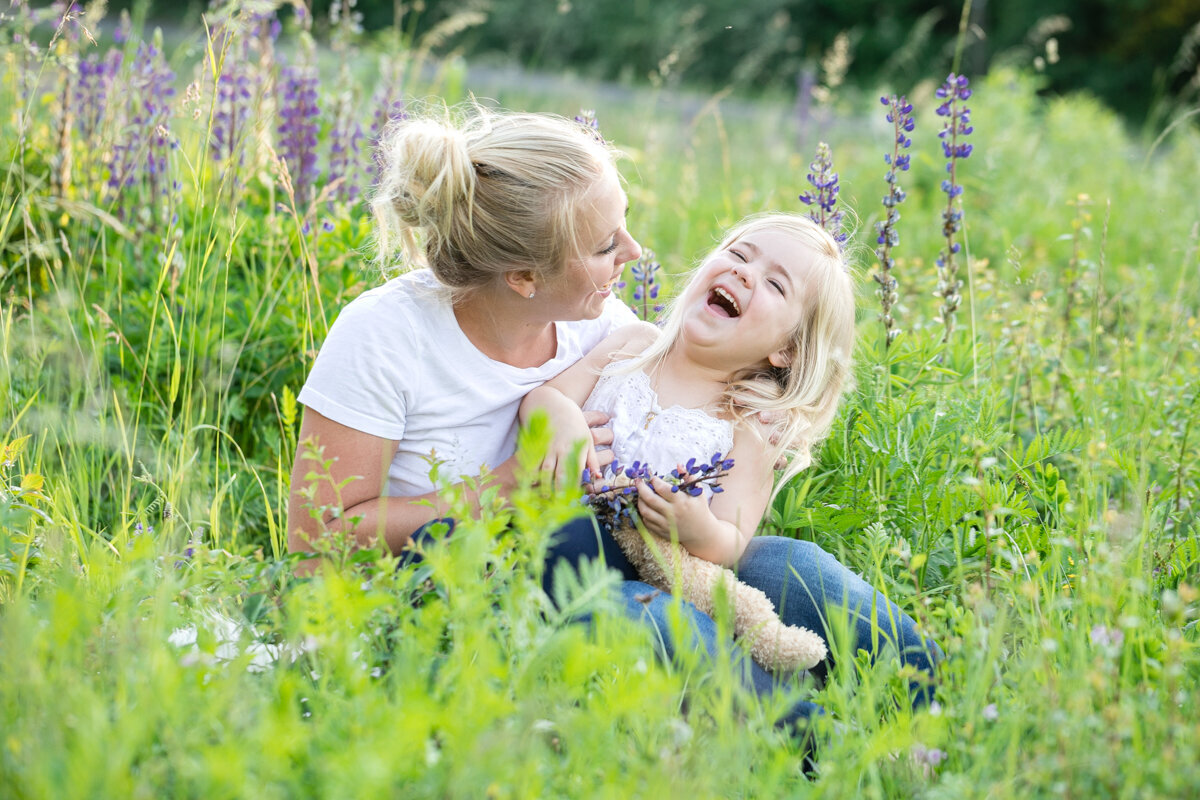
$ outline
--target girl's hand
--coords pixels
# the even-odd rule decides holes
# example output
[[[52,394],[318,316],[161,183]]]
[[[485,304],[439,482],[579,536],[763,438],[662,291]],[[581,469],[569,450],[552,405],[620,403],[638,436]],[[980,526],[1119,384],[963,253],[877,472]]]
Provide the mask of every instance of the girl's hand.
[[[531,391],[522,402],[519,414],[521,421],[525,423],[535,410],[540,409],[547,414],[552,438],[547,452],[540,466],[540,470],[552,473],[555,487],[573,487],[578,485],[584,466],[594,474],[599,474],[601,461],[596,451],[595,442],[604,439],[603,435],[594,436],[592,426],[608,422],[605,415],[585,415],[575,403],[553,388],[544,385]]]
[[[703,494],[693,497],[682,489],[672,493],[672,485],[653,475],[648,482],[640,479],[636,482],[638,493],[638,513],[646,527],[652,534],[666,540],[671,540],[673,532],[681,545],[692,552],[702,551],[714,544],[713,537],[719,535],[720,522],[712,514],[707,497]]]

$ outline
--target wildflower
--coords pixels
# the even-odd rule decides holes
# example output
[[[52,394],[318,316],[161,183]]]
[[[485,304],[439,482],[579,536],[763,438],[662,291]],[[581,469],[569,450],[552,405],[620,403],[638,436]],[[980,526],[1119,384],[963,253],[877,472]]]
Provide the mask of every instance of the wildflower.
[[[239,166],[242,164],[242,152],[237,148],[247,129],[253,96],[251,77],[244,63],[230,58],[225,62],[227,66],[217,80],[215,104],[212,126],[212,138],[210,142],[210,151],[215,161],[229,161]]]
[[[372,161],[372,180],[378,183],[383,163],[382,155],[378,150],[378,146],[387,127],[393,122],[407,118],[403,96],[400,91],[402,74],[400,66],[395,61],[385,60],[380,69],[381,78],[372,97],[371,106],[375,111],[367,137],[371,149],[375,155]]]
[[[582,109],[578,115],[574,116],[574,121],[588,130],[591,136],[600,143],[604,144],[605,140],[600,131],[600,127],[594,110],[588,109]]]
[[[997,704],[993,703],[990,703],[982,709],[982,718],[988,722],[997,720],[999,716]]]
[[[947,196],[947,205],[943,213],[943,235],[947,241],[937,260],[939,284],[938,295],[942,298],[941,317],[945,329],[942,341],[947,341],[953,332],[955,315],[961,300],[960,290],[963,283],[957,277],[958,266],[955,257],[960,251],[961,247],[954,237],[961,229],[962,213],[960,197],[964,188],[958,183],[957,164],[971,155],[973,147],[961,140],[973,132],[970,122],[970,110],[964,103],[971,95],[968,78],[951,73],[935,94],[944,101],[937,109],[937,114],[946,118],[939,135],[947,162],[946,171],[950,174],[942,183],[941,189]]]
[[[315,67],[309,63],[283,66],[280,78],[281,91],[279,99],[279,155],[287,165],[295,192],[295,202],[298,207],[306,207],[316,186],[318,174],[317,152],[319,122],[318,88],[319,80]]]
[[[664,305],[655,302],[659,295],[660,286],[656,277],[661,268],[660,264],[656,261],[652,250],[646,249],[630,271],[635,282],[632,309],[643,321],[651,321],[663,310]],[[618,285],[623,288],[624,282]]]
[[[140,43],[131,70],[127,96],[130,103],[127,123],[123,127],[126,139],[115,144],[109,166],[108,186],[123,211],[133,202],[126,189],[145,183],[154,202],[172,186],[167,177],[169,152],[179,146],[169,132],[170,100],[174,95],[174,73],[167,65],[161,53],[161,34],[156,34],[154,44]]]
[[[911,753],[914,762],[923,767],[926,774],[935,769],[947,758],[947,753],[939,748],[928,748],[923,745],[918,743],[913,746]]]
[[[78,79],[74,87],[74,104],[76,129],[84,141],[95,141],[107,115],[110,91],[122,64],[123,55],[120,49],[111,49],[102,57],[96,53],[92,53],[79,63]]]
[[[1110,628],[1101,624],[1097,624],[1089,631],[1089,639],[1094,646],[1107,649],[1109,648],[1118,649],[1122,646],[1124,639],[1124,632],[1119,628]]]
[[[898,207],[907,197],[897,180],[897,171],[907,171],[910,166],[910,155],[902,152],[911,146],[912,140],[908,135],[916,127],[912,115],[913,107],[904,96],[881,97],[881,102],[888,107],[887,121],[893,124],[894,140],[893,151],[883,157],[889,168],[885,176],[889,191],[882,199],[886,219],[876,223],[877,241],[876,255],[879,260],[879,271],[872,276],[879,285],[876,293],[881,303],[880,319],[883,323],[885,334],[885,347],[889,346],[899,332],[890,311],[898,299],[898,285],[893,272],[895,264],[890,251],[900,242],[896,226],[900,218]]]
[[[595,490],[595,483],[588,480],[583,481],[588,490],[583,502],[592,508],[599,518],[611,528],[615,528],[622,520],[629,520],[637,503],[635,482],[639,480],[648,482],[655,477],[670,484],[672,494],[681,491],[693,497],[701,495],[706,484],[714,494],[722,491],[719,482],[734,465],[734,460],[716,452],[707,463],[699,463],[696,458],[689,459],[682,471],[676,468],[665,476],[654,473],[648,464],[636,461],[629,465],[623,465],[614,460],[597,478],[601,485]],[[593,477],[586,469],[583,476],[588,479]]]
[[[341,179],[335,193],[336,199],[348,203],[354,203],[360,194],[359,171],[361,145],[364,135],[361,124],[356,120],[354,98],[348,90],[338,94],[335,104],[334,119],[331,134],[329,173],[325,181],[329,183]],[[349,82],[348,72],[344,77],[344,82]]]
[[[272,60],[273,46],[281,29],[276,12],[243,9],[236,19],[228,20],[215,32],[211,53],[221,53],[220,74],[216,80],[210,152],[214,160],[236,167],[244,163],[243,142],[247,140],[252,117],[256,111],[255,98],[259,96],[265,82],[264,74]],[[237,184],[236,173],[232,183]]]
[[[814,189],[799,195],[799,200],[809,206],[818,206],[808,215],[830,234],[840,245],[848,239],[849,234],[841,231],[844,213],[836,207],[839,188],[839,174],[833,171],[832,150],[826,142],[819,142],[814,160],[810,165],[810,172],[805,176]]]

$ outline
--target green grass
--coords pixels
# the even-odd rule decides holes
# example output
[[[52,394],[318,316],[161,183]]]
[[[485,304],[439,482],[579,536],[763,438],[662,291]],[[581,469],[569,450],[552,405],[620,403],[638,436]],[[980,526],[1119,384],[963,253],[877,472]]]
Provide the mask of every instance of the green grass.
[[[818,138],[830,142],[857,228],[851,250],[861,282],[857,384],[816,464],[779,495],[766,529],[820,542],[921,621],[948,652],[936,709],[914,712],[901,699],[907,676],[889,662],[870,667],[847,652],[827,687],[796,686],[765,707],[739,694],[724,670],[656,662],[650,641],[604,609],[605,575],[587,574],[558,613],[537,588],[546,535],[575,504],[528,488],[428,554],[435,579],[374,552],[338,553],[315,580],[294,579],[282,545],[288,474],[297,443],[296,391],[336,310],[380,277],[368,260],[370,227],[362,207],[326,206],[292,210],[279,171],[251,141],[242,166],[211,162],[205,150],[213,77],[198,71],[201,114],[176,113],[171,169],[182,185],[166,202],[145,196],[123,217],[103,190],[103,156],[122,130],[111,121],[94,142],[59,136],[62,70],[77,44],[31,62],[38,89],[22,92],[20,50],[3,38],[0,183],[0,623],[0,793],[10,797],[476,796],[1189,797],[1200,789],[1197,626],[1200,337],[1199,133],[1180,124],[1152,150],[1091,98],[1039,99],[1034,77],[1009,70],[973,80],[974,154],[963,165],[967,286],[955,336],[942,346],[933,262],[939,249],[942,165],[931,82],[915,93],[917,127],[897,250],[901,338],[885,352],[869,275],[889,134],[876,98],[847,96],[800,129],[787,102],[680,97],[566,81],[536,91],[441,71],[409,93],[491,97],[507,107],[571,113],[595,107],[606,136],[626,151],[631,230],[673,276],[683,273],[741,215],[765,209],[794,209]],[[819,775],[804,779],[795,746],[770,725],[789,699],[812,696],[829,710]],[[72,179],[59,187],[64,140],[72,156]],[[913,758],[922,748],[946,753],[935,767]],[[594,627],[569,624],[570,612],[594,611]],[[181,89],[194,68],[180,57]]]

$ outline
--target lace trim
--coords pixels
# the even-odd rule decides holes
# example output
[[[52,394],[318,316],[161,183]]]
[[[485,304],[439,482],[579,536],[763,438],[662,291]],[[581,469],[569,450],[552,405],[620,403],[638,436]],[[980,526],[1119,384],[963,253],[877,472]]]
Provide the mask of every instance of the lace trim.
[[[628,464],[635,460],[650,464],[655,471],[663,474],[691,458],[706,459],[716,452],[727,454],[733,446],[733,425],[700,409],[673,405],[663,409],[647,375],[640,370],[631,373],[603,375],[584,408],[604,411],[611,416],[615,442],[615,454],[620,462]]]

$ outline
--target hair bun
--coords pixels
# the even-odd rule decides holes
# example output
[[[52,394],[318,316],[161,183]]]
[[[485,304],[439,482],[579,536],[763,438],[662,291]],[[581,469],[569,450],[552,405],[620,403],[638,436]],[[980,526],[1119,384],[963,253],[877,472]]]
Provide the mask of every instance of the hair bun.
[[[475,181],[466,135],[449,123],[431,118],[412,118],[396,121],[386,131],[380,144],[381,178],[372,205],[381,226],[380,239],[389,239],[410,229],[421,229],[426,235],[427,246],[437,251],[451,234],[456,208],[472,206]]]

